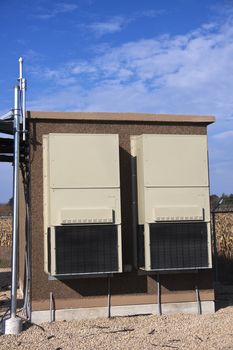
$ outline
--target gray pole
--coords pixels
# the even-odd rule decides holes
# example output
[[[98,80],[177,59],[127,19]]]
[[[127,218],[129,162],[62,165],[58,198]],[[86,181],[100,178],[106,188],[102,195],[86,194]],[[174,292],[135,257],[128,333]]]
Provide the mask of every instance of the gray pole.
[[[23,59],[21,56],[19,59],[19,79],[18,77],[19,84],[19,88],[22,93],[22,127],[23,141],[25,141],[26,137],[26,92],[27,84],[26,79],[23,78]]]
[[[161,291],[160,276],[158,272],[157,277],[157,303],[158,311],[158,315],[162,315],[162,311],[161,298]]]
[[[12,233],[13,237],[12,248],[12,274],[11,297],[11,317],[16,317],[17,299],[17,287],[18,253],[18,230],[19,222],[18,213],[19,191],[18,187],[19,181],[19,160],[20,136],[20,121],[19,98],[19,87],[15,85],[14,92],[14,157],[13,180],[13,220]]]
[[[9,319],[5,323],[5,334],[16,334],[20,333],[22,327],[22,323],[20,318],[16,317],[17,305],[17,286],[18,278],[17,280],[18,270],[18,252],[19,230],[19,211],[18,213],[19,205],[19,175],[20,141],[20,121],[19,98],[19,86],[15,86],[14,89],[14,157],[13,180],[13,214],[12,237],[12,271],[11,294],[11,314]]]

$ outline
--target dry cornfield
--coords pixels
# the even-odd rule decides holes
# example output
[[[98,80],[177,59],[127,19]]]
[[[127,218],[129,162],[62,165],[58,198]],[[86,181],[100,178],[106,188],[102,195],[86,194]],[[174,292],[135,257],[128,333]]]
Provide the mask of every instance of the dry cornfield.
[[[12,233],[11,235],[12,229],[12,217],[10,216],[4,216],[0,217],[0,246],[4,247],[8,247],[11,246],[12,238]]]
[[[230,213],[216,213],[215,215],[216,235],[217,249],[218,255],[230,260],[233,258],[233,212],[228,212]]]

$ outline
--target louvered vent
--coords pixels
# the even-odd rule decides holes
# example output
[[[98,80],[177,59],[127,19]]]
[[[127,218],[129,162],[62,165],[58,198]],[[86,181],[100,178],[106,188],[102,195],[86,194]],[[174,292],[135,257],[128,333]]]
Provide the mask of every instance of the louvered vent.
[[[151,264],[151,269],[156,270],[188,269],[201,268],[208,268],[208,256],[207,223],[159,223],[150,225],[150,242]]]
[[[117,226],[113,225],[93,225],[89,226],[70,226],[60,227],[62,226],[55,227],[56,263],[56,275],[83,273],[89,273],[114,272],[118,271],[118,245]]]

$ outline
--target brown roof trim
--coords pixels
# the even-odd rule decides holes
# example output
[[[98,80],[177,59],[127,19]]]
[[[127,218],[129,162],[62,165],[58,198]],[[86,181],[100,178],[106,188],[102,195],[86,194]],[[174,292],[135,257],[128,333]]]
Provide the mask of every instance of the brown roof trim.
[[[28,111],[27,114],[28,118],[33,119],[46,119],[73,120],[91,120],[114,121],[151,122],[191,123],[199,123],[210,124],[215,122],[215,117],[211,116],[180,115],[170,114],[155,114],[133,113],[122,113],[100,112],[52,112],[32,111]]]

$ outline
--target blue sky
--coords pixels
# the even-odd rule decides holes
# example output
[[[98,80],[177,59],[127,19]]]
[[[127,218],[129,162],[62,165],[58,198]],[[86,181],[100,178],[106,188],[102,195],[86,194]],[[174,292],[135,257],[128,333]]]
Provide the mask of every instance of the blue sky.
[[[209,128],[209,146],[211,193],[233,193],[232,175],[233,163],[233,1],[215,0],[97,0],[56,1],[52,0],[0,0],[0,41],[1,45],[0,66],[0,115],[12,108],[13,86],[18,75],[18,57],[23,55],[25,62],[25,74],[28,81],[28,110],[62,111],[130,111],[128,112],[203,114],[216,116],[217,122]],[[6,201],[11,195],[11,165],[0,165],[0,202]]]

